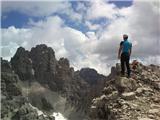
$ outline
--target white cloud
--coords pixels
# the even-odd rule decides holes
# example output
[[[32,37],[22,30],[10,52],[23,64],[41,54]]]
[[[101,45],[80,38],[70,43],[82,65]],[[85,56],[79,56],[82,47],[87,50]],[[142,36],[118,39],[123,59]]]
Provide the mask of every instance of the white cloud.
[[[103,17],[108,19],[112,19],[116,17],[115,16],[117,13],[118,12],[116,6],[113,4],[109,4],[105,2],[107,1],[103,0],[94,0],[96,1],[91,1],[91,5],[89,9],[87,11],[87,19],[97,19]]]
[[[90,30],[97,30],[101,28],[102,26],[99,24],[92,24],[91,22],[87,21],[85,23],[88,27]]]
[[[59,14],[67,16],[70,20],[75,21],[77,24],[82,22],[83,16],[83,11],[79,12],[74,11],[72,7],[72,4],[68,1],[62,0],[58,1],[54,0],[56,1],[49,0],[45,1],[42,0],[42,1],[9,1],[3,1],[2,3],[2,7],[3,19],[7,18],[7,13],[14,11],[20,13],[21,13],[30,17],[37,17],[42,18],[51,16]],[[81,3],[78,3],[79,7],[78,8],[79,10],[83,8],[80,8],[81,5],[82,7]]]
[[[46,44],[54,49],[56,53],[57,58],[64,57],[70,58],[71,65],[78,69],[82,67],[92,67],[96,69],[100,72],[105,74],[109,73],[111,67],[117,60],[117,53],[120,41],[122,40],[122,34],[127,33],[129,37],[133,44],[133,53],[132,58],[141,59],[145,63],[151,63],[160,64],[160,52],[159,48],[160,44],[159,40],[160,24],[158,18],[160,14],[158,10],[157,4],[153,4],[153,2],[141,2],[135,1],[131,7],[125,8],[120,9],[103,1],[97,2],[92,2],[91,6],[87,8],[86,14],[82,14],[81,12],[75,12],[71,9],[66,9],[65,13],[70,16],[70,18],[75,20],[80,21],[84,18],[84,24],[88,25],[89,31],[84,34],[83,32],[67,26],[64,21],[59,16],[54,16],[46,17],[46,19],[35,22],[31,19],[29,23],[30,27],[25,29],[23,28],[19,29],[12,26],[6,29],[2,29],[2,56],[8,59],[8,58],[14,54],[18,46],[22,46],[28,49],[36,45],[41,43]],[[112,19],[109,25],[104,28],[99,24],[94,24],[88,21],[88,19],[98,19],[102,17],[106,17],[108,19]],[[86,9],[83,4],[76,8],[81,10]],[[119,14],[121,17],[113,19],[115,14]],[[74,17],[75,13],[79,17]],[[43,12],[47,15],[46,13],[52,13],[50,12]],[[91,30],[99,30],[96,32]],[[58,7],[57,10],[61,10]],[[73,14],[68,14],[72,12]]]
[[[2,4],[2,12],[6,12],[15,11],[22,12],[20,13],[26,14],[30,16],[34,16],[38,17],[43,16],[48,16],[54,13],[58,12],[62,12],[62,13],[66,11],[66,10],[71,8],[71,4],[69,2],[61,1],[62,2],[54,1],[37,1],[39,2],[35,1],[3,1]]]
[[[77,5],[76,9],[75,7],[76,11],[78,11],[80,13],[86,11],[87,9],[87,7],[83,4],[85,3],[79,2]]]
[[[100,54],[101,58],[111,59],[115,59],[117,55],[118,48],[119,44],[122,39],[122,35],[125,33],[129,35],[129,39],[134,43],[132,57],[147,58],[151,56],[153,57],[160,54],[160,49],[159,51],[160,45],[160,41],[159,43],[160,36],[160,32],[159,27],[160,29],[160,23],[159,19],[160,13],[158,10],[157,5],[152,2],[140,1],[142,2],[136,1],[135,1],[132,6],[128,8],[124,8],[120,10],[119,14],[124,16],[114,20],[113,20],[111,24],[104,29],[100,39],[95,50],[95,53]],[[125,11],[128,10],[127,12]]]
[[[93,49],[97,41],[97,40],[96,36],[94,32],[89,32],[88,31],[87,36],[80,31],[77,30],[69,27],[65,25],[62,19],[57,16],[53,16],[55,17],[49,17],[43,21],[35,22],[34,21],[30,22],[31,27],[29,28],[23,29],[16,28],[12,26],[7,29],[2,29],[2,49],[3,57],[7,59],[11,57],[15,54],[16,50],[19,46],[22,46],[29,50],[34,46],[38,44],[46,44],[51,47],[55,50],[56,56],[58,58],[62,57],[66,57],[70,60],[71,64],[75,69],[79,69],[82,67],[91,67],[96,69],[100,72],[106,74],[106,70],[105,63],[101,63],[99,59],[99,55],[97,54],[93,54],[90,52],[94,50]],[[92,39],[94,35],[95,39]]]
[[[40,21],[36,23],[32,21],[31,23],[30,23],[32,27],[24,29],[14,28],[16,27],[12,26],[6,29],[2,29],[2,56],[7,59],[11,57],[15,54],[16,50],[19,46],[22,46],[29,50],[34,46],[38,44],[46,44],[54,49],[56,53],[57,58],[63,57],[67,57],[71,61],[72,65],[75,65],[76,69],[80,69],[80,67],[92,65],[92,61],[88,61],[88,64],[84,51],[82,50],[85,44],[88,40],[88,36],[87,38],[86,35],[79,31],[69,27],[65,26],[63,20],[57,16],[53,16],[55,17],[50,17],[44,20],[45,21]],[[79,64],[84,60],[87,61],[83,64]]]
[[[95,33],[96,32],[92,32],[90,31],[85,34],[87,35],[89,39],[93,41],[93,40],[96,41],[97,39],[97,37]]]

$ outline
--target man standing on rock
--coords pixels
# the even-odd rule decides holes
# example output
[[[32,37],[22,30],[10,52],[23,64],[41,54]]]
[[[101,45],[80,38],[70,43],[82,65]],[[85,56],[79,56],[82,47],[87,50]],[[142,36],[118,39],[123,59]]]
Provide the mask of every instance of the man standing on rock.
[[[121,75],[124,76],[125,74],[125,64],[127,68],[127,74],[129,78],[130,76],[130,71],[131,73],[130,68],[129,62],[130,58],[132,49],[132,42],[131,44],[128,40],[128,35],[124,34],[123,37],[123,41],[121,41],[120,46],[118,53],[118,57],[121,61]]]

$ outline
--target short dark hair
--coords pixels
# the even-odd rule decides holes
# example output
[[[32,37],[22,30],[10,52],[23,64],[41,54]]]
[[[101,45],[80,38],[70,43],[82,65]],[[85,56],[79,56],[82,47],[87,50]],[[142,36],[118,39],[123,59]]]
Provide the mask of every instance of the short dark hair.
[[[128,39],[128,35],[126,34],[123,35],[124,40],[127,40]]]

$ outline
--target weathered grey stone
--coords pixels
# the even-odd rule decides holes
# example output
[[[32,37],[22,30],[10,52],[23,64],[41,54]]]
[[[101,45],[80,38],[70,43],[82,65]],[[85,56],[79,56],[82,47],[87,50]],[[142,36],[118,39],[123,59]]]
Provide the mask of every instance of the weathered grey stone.
[[[18,74],[19,78],[24,81],[33,79],[34,77],[34,75],[32,73],[33,68],[32,63],[32,61],[29,57],[29,51],[25,50],[25,49],[21,47],[19,48],[18,48],[16,53],[11,59],[11,64],[16,74]]]
[[[109,120],[138,120],[158,120],[160,119],[159,104],[160,103],[159,90],[154,86],[157,86],[158,76],[160,72],[160,68],[155,66],[151,66],[153,67],[151,68],[140,63],[139,62],[135,68],[134,66],[134,71],[132,68],[132,74],[130,79],[129,79],[125,77],[119,77],[117,73],[117,75],[110,74],[108,78],[111,80],[107,82],[106,83],[106,84],[102,92],[102,93],[106,95],[106,98],[110,98],[113,100],[107,99],[108,100],[104,103],[106,104],[101,104],[104,102],[99,97],[95,99],[99,101],[93,105],[98,109],[99,105],[104,105],[105,106],[106,109],[104,111],[102,115],[108,111],[107,117],[104,119]],[[119,94],[116,94],[117,97],[112,96],[112,92],[113,94],[115,90],[119,92]],[[95,120],[104,120],[99,116],[95,117],[94,116]],[[114,69],[112,69],[113,74],[114,73],[120,68]],[[100,107],[103,108],[103,106]]]
[[[12,67],[10,63],[11,62],[6,61],[8,60],[3,60],[1,57],[1,72],[12,73],[13,73]]]
[[[134,79],[130,78],[129,79],[125,77],[118,77],[117,79],[116,77],[115,83],[117,88],[119,92],[131,92],[136,90],[137,88],[136,81]]]
[[[137,120],[153,120],[155,119],[145,118],[140,118]]]
[[[122,93],[122,98],[126,100],[131,100],[135,99],[135,92],[128,92],[126,93]]]
[[[160,113],[160,109],[150,109],[148,113],[151,114],[153,114]]]
[[[142,96],[142,94],[145,94],[147,92],[152,93],[154,91],[150,88],[142,87],[138,88],[137,87],[136,94],[138,96]]]

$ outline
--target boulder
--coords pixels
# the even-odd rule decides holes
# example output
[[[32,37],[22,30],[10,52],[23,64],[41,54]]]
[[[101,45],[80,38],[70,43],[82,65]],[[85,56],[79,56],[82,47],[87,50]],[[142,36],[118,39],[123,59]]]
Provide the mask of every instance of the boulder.
[[[116,78],[115,83],[116,87],[120,93],[127,92],[131,92],[136,90],[137,89],[137,85],[135,80],[131,78],[127,79],[129,78],[123,77],[117,77],[117,80]]]
[[[160,113],[160,109],[156,108],[158,109],[150,109],[148,113],[151,114],[155,114]]]
[[[135,98],[135,92],[126,92],[121,94],[123,95],[121,97],[126,100],[134,100]]]
[[[139,87],[141,88],[137,88],[136,93],[137,96],[142,96],[142,94],[144,94],[148,92],[148,93],[152,93],[154,91],[150,88],[144,87]]]
[[[140,118],[137,120],[153,120],[155,119],[145,118]]]

